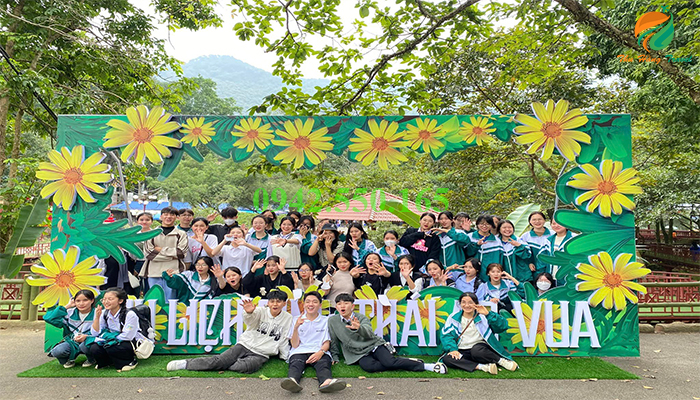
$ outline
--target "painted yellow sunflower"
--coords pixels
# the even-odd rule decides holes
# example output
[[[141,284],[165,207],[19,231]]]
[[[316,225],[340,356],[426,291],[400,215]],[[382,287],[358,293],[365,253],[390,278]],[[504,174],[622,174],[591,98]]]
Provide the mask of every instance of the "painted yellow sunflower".
[[[414,150],[419,149],[425,153],[430,152],[434,155],[438,154],[439,149],[445,146],[445,145],[440,139],[444,138],[445,134],[441,127],[437,125],[437,120],[433,119],[423,119],[419,117],[415,120],[416,126],[408,124],[404,139],[409,141],[409,147]]]
[[[52,307],[57,303],[64,307],[79,290],[90,290],[97,295],[97,291],[93,286],[104,284],[107,278],[100,275],[101,269],[93,268],[97,262],[97,258],[93,256],[79,262],[80,250],[77,246],[69,246],[67,253],[62,249],[58,249],[51,253],[44,254],[41,258],[43,266],[33,265],[30,271],[42,277],[27,277],[27,283],[32,286],[48,286],[34,299],[33,304],[37,305],[42,304],[44,308]]]
[[[383,320],[388,319],[391,313],[391,307],[382,305],[378,302],[375,302],[375,315],[370,320],[373,331],[376,330],[377,324],[377,319],[376,315],[380,313],[383,315]],[[400,286],[393,286],[386,293],[388,299],[393,300],[400,301],[406,298],[410,291]],[[378,297],[369,285],[365,285],[358,289],[354,293],[355,297],[359,299],[370,300],[378,300]],[[405,317],[406,305],[397,305],[396,310],[397,318],[397,322],[403,322]],[[385,335],[389,333],[389,328],[387,325],[383,331]],[[359,312],[359,306],[355,305],[355,311]]]
[[[133,155],[135,164],[143,165],[146,157],[153,163],[161,163],[164,157],[170,157],[172,153],[168,147],[180,148],[182,144],[179,140],[165,135],[179,129],[179,123],[170,120],[171,114],[167,113],[160,107],[156,107],[149,112],[146,106],[140,105],[136,107],[131,107],[126,110],[126,114],[129,124],[119,119],[112,119],[107,124],[111,128],[104,137],[106,141],[103,146],[107,148],[113,148],[126,146],[121,152],[121,159],[126,163]]]
[[[495,138],[489,134],[496,131],[496,129],[492,127],[493,123],[489,122],[489,118],[480,116],[476,118],[472,116],[469,123],[465,121],[461,124],[459,131],[463,137],[465,142],[469,144],[475,143],[480,146],[486,143],[495,141]]]
[[[635,203],[625,195],[642,194],[642,188],[634,184],[640,180],[637,176],[637,171],[633,168],[623,169],[623,162],[606,159],[600,164],[600,171],[590,164],[586,164],[579,166],[585,173],[579,173],[573,176],[571,181],[566,185],[587,191],[576,198],[576,204],[580,205],[584,202],[589,201],[586,207],[587,212],[593,212],[597,207],[600,214],[605,217],[610,217],[612,212],[619,215],[625,209],[631,210],[635,209]]]
[[[388,163],[397,164],[408,161],[407,157],[401,153],[400,149],[409,145],[409,142],[403,140],[403,133],[397,133],[399,125],[395,122],[390,123],[383,119],[378,126],[377,121],[373,119],[368,122],[370,133],[358,128],[354,130],[356,136],[349,140],[354,143],[347,147],[352,152],[357,152],[354,159],[366,166],[371,164],[376,158],[381,169],[388,169]]]
[[[188,118],[179,131],[186,135],[180,140],[184,143],[188,143],[194,146],[200,143],[205,144],[211,141],[216,132],[213,127],[214,122],[204,123],[204,117],[197,117],[193,118]]]
[[[542,149],[541,160],[549,160],[555,147],[562,156],[571,162],[582,151],[579,142],[590,144],[591,139],[588,134],[574,129],[585,125],[588,121],[587,117],[582,115],[580,109],[573,109],[567,112],[569,104],[566,100],[559,100],[556,104],[550,99],[545,106],[537,101],[531,105],[537,118],[524,114],[516,114],[514,119],[523,125],[514,128],[514,133],[520,135],[515,140],[521,144],[531,144],[526,152],[533,154]]]
[[[241,148],[245,148],[247,152],[252,152],[257,146],[257,149],[262,151],[270,145],[270,140],[274,137],[273,132],[269,123],[261,126],[262,118],[257,117],[251,118],[241,119],[240,124],[234,126],[234,130],[230,133],[234,136],[239,138],[233,145],[234,147]]]
[[[189,329],[190,317],[187,311],[188,311],[189,304],[181,303],[177,303],[176,312],[176,319],[180,330],[184,330]],[[197,303],[196,318],[197,324],[200,320],[199,309],[200,305],[201,304]],[[186,321],[184,323],[180,321],[183,317]]]
[[[429,300],[435,300],[435,312],[436,328],[439,329],[445,323],[446,319],[449,315],[449,312],[439,310],[448,302],[439,297],[433,298],[431,294],[428,294],[425,298],[417,300],[419,311],[421,318],[422,325],[425,330],[429,329],[430,324]]]
[[[78,195],[87,203],[97,202],[90,192],[101,194],[106,192],[106,189],[98,184],[112,181],[112,175],[107,173],[110,169],[109,165],[101,163],[105,156],[102,152],[93,153],[86,161],[84,157],[84,146],[80,145],[74,147],[72,151],[65,147],[61,148],[61,151],[51,150],[48,155],[51,162],[41,162],[36,173],[37,178],[53,182],[49,183],[41,190],[40,194],[44,199],[53,195],[53,200],[56,205],[61,207],[65,210],[71,209]]]
[[[167,333],[167,326],[165,325],[168,321],[168,315],[164,312],[162,307],[156,304],[156,313],[154,331],[155,329],[155,340],[160,341],[163,335]]]
[[[329,300],[324,298],[321,303],[321,315],[330,315],[330,310],[331,304]],[[304,292],[304,294],[314,291],[317,291],[322,297],[325,296],[325,291],[321,289],[316,285],[310,285]],[[303,297],[297,300],[298,304],[299,310],[303,310]],[[288,305],[288,311],[291,312],[291,301],[290,301]],[[288,295],[288,298],[291,300],[293,299],[293,295]]]
[[[527,347],[526,352],[531,355],[538,351],[543,354],[548,352],[549,350],[546,344],[545,321],[544,309],[540,313],[534,347]],[[557,322],[561,316],[560,305],[553,305],[552,309],[553,331],[553,337],[555,341],[560,341],[562,337],[561,332],[561,323]],[[513,333],[512,342],[514,344],[522,342],[521,330],[518,323],[517,318],[508,318],[508,326],[507,333]],[[529,329],[532,319],[532,309],[528,304],[523,302],[521,306],[525,324],[524,329]]]
[[[576,279],[582,280],[576,286],[576,291],[594,291],[589,298],[589,305],[596,307],[602,302],[604,308],[611,309],[614,305],[616,310],[624,310],[627,304],[626,299],[635,305],[639,299],[633,291],[647,292],[646,288],[640,284],[632,281],[650,273],[651,269],[643,268],[642,262],[629,262],[633,255],[625,252],[617,256],[614,262],[609,254],[603,251],[595,255],[588,256],[590,264],[580,263],[576,268],[583,273],[575,275]]]
[[[286,164],[294,163],[294,168],[298,168],[302,167],[307,159],[311,164],[316,165],[326,158],[324,151],[328,151],[333,149],[332,138],[326,135],[328,129],[323,127],[313,131],[314,122],[314,118],[308,118],[305,123],[299,118],[292,121],[289,120],[284,123],[284,130],[275,130],[276,134],[282,138],[281,140],[271,140],[272,144],[286,148],[273,158]]]

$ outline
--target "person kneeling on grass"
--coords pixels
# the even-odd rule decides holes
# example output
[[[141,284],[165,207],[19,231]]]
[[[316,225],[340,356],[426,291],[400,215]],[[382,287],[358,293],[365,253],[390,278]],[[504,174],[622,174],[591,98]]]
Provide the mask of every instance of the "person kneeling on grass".
[[[390,370],[429,371],[444,374],[448,371],[443,363],[424,363],[423,361],[393,356],[387,345],[386,341],[373,332],[369,319],[363,315],[354,312],[354,298],[348,294],[340,294],[335,298],[337,313],[330,317],[328,322],[331,339],[331,352],[334,363],[339,361],[339,349],[341,348],[346,363],[350,365],[357,362],[364,371],[371,372],[377,372]]]
[[[247,328],[236,345],[222,353],[214,356],[172,361],[167,364],[167,371],[184,370],[229,370],[241,373],[252,373],[260,369],[265,362],[272,356],[279,354],[280,358],[286,359],[289,351],[289,342],[286,335],[292,325],[292,316],[285,310],[287,302],[287,294],[279,290],[272,290],[268,296],[267,307],[258,307],[250,300],[243,300],[243,306],[244,310],[243,321]]]
[[[499,333],[508,329],[508,323],[505,318],[489,310],[484,305],[479,305],[477,296],[473,292],[462,293],[459,299],[461,309],[449,316],[442,329],[442,345],[447,354],[443,356],[444,363],[450,368],[459,368],[472,372],[477,369],[493,374],[498,374],[497,364],[502,367],[511,371],[515,371],[519,367],[499,342],[494,333]]]
[[[309,365],[315,367],[320,392],[325,393],[336,392],[346,388],[346,382],[332,378],[331,370],[332,360],[329,353],[330,343],[330,335],[328,329],[328,317],[319,314],[322,300],[321,295],[315,291],[309,291],[304,296],[304,313],[296,318],[288,334],[292,348],[290,352],[288,377],[281,382],[281,387],[291,392],[298,392],[302,390],[300,382],[304,369]]]

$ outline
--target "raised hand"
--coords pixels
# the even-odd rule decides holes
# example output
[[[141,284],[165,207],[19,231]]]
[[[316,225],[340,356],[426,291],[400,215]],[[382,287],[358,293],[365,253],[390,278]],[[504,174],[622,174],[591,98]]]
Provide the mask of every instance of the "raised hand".
[[[299,277],[297,273],[292,271],[290,274],[295,285],[295,287],[298,286],[300,280]]]
[[[484,305],[478,304],[475,307],[475,309],[479,314],[486,315],[490,312],[489,311]]]
[[[536,270],[536,266],[534,264],[530,263],[529,265],[529,269],[533,272],[537,271]]]
[[[194,231],[194,235],[193,237],[197,242],[202,243],[204,242],[204,232],[202,232]]]
[[[355,240],[351,238],[349,239],[351,248],[353,248],[355,250],[359,251],[359,246]]]
[[[251,269],[251,272],[254,272],[261,268],[264,265],[265,261],[266,260],[256,260]]]
[[[166,273],[171,277],[178,272],[173,269],[168,269],[167,271],[166,269]]]
[[[64,307],[68,309],[69,308],[73,308],[75,307],[75,303],[74,298],[71,298],[67,305]]]
[[[244,311],[249,314],[253,312],[255,310],[256,306],[253,302],[252,299],[248,299],[246,300],[242,300],[242,303]]]
[[[484,244],[484,238],[482,238],[477,241],[477,245],[480,246]]]
[[[457,264],[454,264],[446,268],[446,271],[450,271],[458,269],[461,269],[465,266]]]
[[[277,244],[282,247],[284,247],[287,243],[287,239],[280,237],[277,240]]]
[[[306,318],[306,314],[301,314],[303,315],[300,315],[295,324],[295,328],[297,328],[303,324],[309,320]]]
[[[352,268],[349,273],[354,278],[358,278],[360,274],[363,274],[367,272],[365,268],[357,266],[353,268]]]
[[[102,305],[98,305],[95,309],[95,319],[99,319],[102,313],[103,309]]]
[[[305,225],[301,225],[299,228],[299,233],[302,237],[306,237],[307,232],[308,234],[309,228]]]
[[[212,269],[212,272],[216,278],[220,278],[224,276],[224,272],[219,264],[215,263]]]
[[[281,274],[285,274],[286,272],[285,265],[286,267],[287,260],[284,258],[280,258],[280,261],[278,267]]]
[[[218,214],[217,212],[214,212],[210,214],[205,218],[210,222],[213,222],[216,218]]]
[[[358,318],[357,317],[353,315],[351,319],[351,323],[350,325],[346,325],[347,328],[353,330],[358,330],[360,326],[360,322]]]
[[[238,238],[240,239],[235,239],[234,242],[237,246],[243,246],[248,243],[242,238]]]

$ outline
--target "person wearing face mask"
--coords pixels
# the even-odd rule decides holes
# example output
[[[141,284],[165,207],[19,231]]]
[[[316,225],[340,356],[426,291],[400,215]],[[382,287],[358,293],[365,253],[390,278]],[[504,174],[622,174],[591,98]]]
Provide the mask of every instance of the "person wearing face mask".
[[[231,229],[238,226],[237,220],[238,212],[236,208],[232,207],[227,207],[221,210],[220,214],[223,219],[224,224],[211,224],[208,229],[206,233],[215,235],[219,243],[223,241],[225,236],[230,233]],[[211,222],[215,218],[216,214],[210,214],[207,219]]]
[[[382,262],[391,273],[398,271],[399,267],[397,261],[400,257],[409,253],[407,249],[399,245],[398,244],[399,234],[393,230],[387,230],[384,235],[384,246],[381,247],[378,252]]]
[[[168,363],[166,371],[187,370],[203,371],[208,370],[233,371],[248,374],[258,371],[270,357],[278,355],[282,359],[287,359],[289,352],[289,341],[286,334],[292,325],[292,316],[285,310],[287,303],[287,293],[277,290],[270,293],[266,307],[258,307],[250,300],[242,300],[244,312],[243,319],[246,329],[241,335],[235,346],[218,355],[182,360],[175,360]]]
[[[551,288],[555,283],[554,279],[550,273],[543,272],[536,276],[535,281],[539,296],[540,296]]]

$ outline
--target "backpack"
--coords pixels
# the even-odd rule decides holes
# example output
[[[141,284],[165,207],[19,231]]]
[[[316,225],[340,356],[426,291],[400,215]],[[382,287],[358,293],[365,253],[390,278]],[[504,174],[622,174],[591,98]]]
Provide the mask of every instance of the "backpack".
[[[138,316],[139,332],[147,339],[133,340],[131,341],[132,347],[137,358],[142,359],[147,359],[152,354],[154,347],[152,340],[154,336],[154,330],[151,325],[151,312],[150,307],[146,304],[141,304],[128,309],[120,316],[120,326],[122,330],[127,315],[129,311],[133,311]],[[107,313],[104,317],[106,324],[107,320]]]

